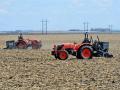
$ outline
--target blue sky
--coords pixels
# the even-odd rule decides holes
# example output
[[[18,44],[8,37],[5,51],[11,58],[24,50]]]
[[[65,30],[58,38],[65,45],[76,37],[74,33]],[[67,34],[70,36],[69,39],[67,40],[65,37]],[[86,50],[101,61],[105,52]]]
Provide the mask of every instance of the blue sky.
[[[37,30],[41,29],[41,22],[39,22],[43,19],[48,19],[48,29],[51,30],[66,30],[74,28],[79,29],[83,29],[83,22],[85,21],[89,22],[89,28],[93,27],[97,28],[102,27],[108,27],[109,24],[112,24],[114,29],[120,29],[120,24],[119,26],[120,18],[120,0],[0,0],[0,30],[6,30],[25,29],[32,29]]]

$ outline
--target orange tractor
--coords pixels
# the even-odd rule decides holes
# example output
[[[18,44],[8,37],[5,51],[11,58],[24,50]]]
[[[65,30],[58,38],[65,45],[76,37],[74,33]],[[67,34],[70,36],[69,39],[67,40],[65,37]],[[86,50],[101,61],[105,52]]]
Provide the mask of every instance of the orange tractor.
[[[108,53],[109,47],[109,42],[102,42],[100,41],[98,36],[97,35],[98,40],[93,41],[92,36],[91,37],[89,40],[88,33],[85,33],[85,37],[82,43],[77,43],[79,44],[75,43],[64,43],[60,45],[54,45],[53,50],[52,49],[51,53],[56,59],[65,60],[69,57],[69,55],[77,56],[75,57],[78,59],[92,59],[93,55],[95,57],[113,57],[113,55]]]
[[[18,40],[17,41],[11,40],[13,41],[6,41],[6,48],[4,49],[29,49],[27,48],[33,49],[37,49],[41,48],[42,44],[42,42],[37,40],[24,39],[22,34],[21,33],[19,37],[18,35]]]

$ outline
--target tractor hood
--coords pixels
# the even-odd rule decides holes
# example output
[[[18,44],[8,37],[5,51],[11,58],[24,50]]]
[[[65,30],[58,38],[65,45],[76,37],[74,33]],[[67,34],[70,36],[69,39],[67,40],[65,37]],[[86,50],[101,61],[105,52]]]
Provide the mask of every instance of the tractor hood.
[[[81,46],[86,45],[90,45],[91,47],[91,44],[89,43],[80,43],[82,44],[78,43],[63,43],[62,46],[63,44],[63,49],[72,49],[77,51]]]
[[[65,45],[62,47],[67,48],[73,48],[78,44],[70,43],[64,43],[61,45]]]

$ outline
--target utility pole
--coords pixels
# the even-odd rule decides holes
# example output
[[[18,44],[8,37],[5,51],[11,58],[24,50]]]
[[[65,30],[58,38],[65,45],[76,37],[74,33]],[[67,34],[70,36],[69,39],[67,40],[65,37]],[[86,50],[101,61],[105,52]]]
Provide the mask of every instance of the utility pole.
[[[48,25],[47,27],[48,23],[48,21],[46,19],[46,36],[48,32],[47,28],[48,30]]]
[[[86,25],[87,23],[87,33],[89,30],[89,23],[87,21]]]
[[[113,25],[111,25],[111,33],[113,29]]]
[[[42,26],[42,36],[44,33],[44,23],[43,18],[41,22]]]
[[[109,25],[109,32],[111,32],[112,31],[113,25]]]
[[[42,19],[41,24],[42,22],[42,35],[44,35],[44,29],[46,34],[46,36],[48,32],[47,28],[48,30],[48,23],[47,19],[45,20]]]
[[[85,22],[83,23],[84,27],[84,32],[88,32],[89,28],[89,23],[87,22]]]
[[[84,33],[86,30],[86,23],[84,21],[83,25],[84,23]]]

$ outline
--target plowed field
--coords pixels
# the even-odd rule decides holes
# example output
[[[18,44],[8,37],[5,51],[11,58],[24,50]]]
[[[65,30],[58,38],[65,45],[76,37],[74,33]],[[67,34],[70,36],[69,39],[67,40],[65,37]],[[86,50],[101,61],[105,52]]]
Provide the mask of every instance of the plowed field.
[[[106,41],[110,42],[110,52],[115,56],[112,58],[94,58],[91,60],[78,60],[74,57],[70,56],[68,60],[65,61],[55,60],[50,54],[51,49],[54,44],[58,44],[64,42],[75,42],[79,43],[83,40],[84,36],[85,35],[79,34],[68,34],[64,35],[52,35],[42,36],[37,35],[31,36],[33,35],[27,35],[23,37],[27,38],[31,38],[35,39],[42,40],[43,44],[43,47],[39,50],[3,50],[5,43],[6,40],[17,40],[17,36],[16,35],[12,35],[4,36],[5,35],[0,36],[0,48],[1,46],[0,55],[0,90],[120,90],[120,34],[100,34],[99,36],[101,41]],[[93,38],[96,38],[96,35],[93,35]]]

